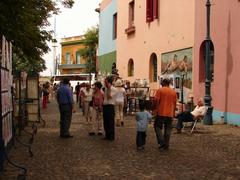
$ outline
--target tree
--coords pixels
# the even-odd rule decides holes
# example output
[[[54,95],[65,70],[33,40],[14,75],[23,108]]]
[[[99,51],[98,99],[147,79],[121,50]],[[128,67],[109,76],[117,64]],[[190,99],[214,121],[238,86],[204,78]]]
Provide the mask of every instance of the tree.
[[[94,27],[89,28],[83,36],[82,45],[83,43],[84,48],[79,50],[80,55],[87,60],[87,68],[89,71],[90,72],[96,73],[96,57],[98,41],[98,27],[92,26]]]
[[[40,69],[36,70],[39,72],[43,70],[45,66],[42,57],[42,55],[48,52],[49,48],[46,42],[52,40],[52,31],[46,31],[45,27],[49,25],[48,18],[54,13],[58,13],[59,11],[56,3],[51,0],[0,0],[0,35],[3,34],[7,39],[7,40],[12,42],[13,46],[14,58],[17,58],[15,61],[21,68],[24,64],[40,65]],[[66,7],[72,7],[73,3],[73,0],[65,0],[60,2]],[[20,65],[22,61],[23,65]]]

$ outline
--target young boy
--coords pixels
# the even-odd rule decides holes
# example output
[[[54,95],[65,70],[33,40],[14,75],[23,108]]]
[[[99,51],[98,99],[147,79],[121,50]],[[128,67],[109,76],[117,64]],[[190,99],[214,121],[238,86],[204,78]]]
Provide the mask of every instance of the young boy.
[[[137,136],[136,140],[137,150],[143,150],[146,140],[146,133],[148,125],[148,121],[152,118],[152,116],[149,112],[145,111],[145,103],[144,101],[140,101],[139,104],[140,112],[138,112],[136,113],[137,129]]]

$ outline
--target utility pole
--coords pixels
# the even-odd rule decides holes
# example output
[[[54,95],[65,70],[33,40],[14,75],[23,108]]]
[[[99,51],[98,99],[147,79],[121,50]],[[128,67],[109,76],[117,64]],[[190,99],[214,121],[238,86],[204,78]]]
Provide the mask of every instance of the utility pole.
[[[206,52],[205,67],[205,75],[206,73],[205,82],[205,98],[204,96],[205,104],[206,108],[207,106],[207,111],[203,121],[205,125],[211,125],[213,124],[212,119],[212,114],[213,108],[211,104],[212,99],[211,94],[211,73],[210,69],[211,63],[211,55],[210,46],[211,42],[210,33],[210,11],[211,5],[210,0],[207,0],[206,5],[206,11],[207,29],[207,33],[205,43]]]
[[[183,89],[184,85],[185,75],[187,74],[183,73],[185,74],[181,74],[181,98],[182,112],[184,108],[184,87]]]
[[[92,77],[91,73],[92,69],[92,63],[93,53],[91,48],[89,51],[89,83],[91,87],[91,81]]]
[[[54,38],[52,42],[53,52],[53,66],[52,64],[53,71],[52,69],[53,75],[56,75],[56,69],[57,71],[56,64],[56,58],[57,60],[56,55],[57,42],[56,37],[56,14],[54,14]]]

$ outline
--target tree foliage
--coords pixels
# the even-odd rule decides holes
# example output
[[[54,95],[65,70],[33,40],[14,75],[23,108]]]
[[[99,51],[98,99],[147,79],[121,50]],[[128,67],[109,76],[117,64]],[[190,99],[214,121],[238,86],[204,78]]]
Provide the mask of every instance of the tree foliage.
[[[84,47],[84,48],[79,50],[80,53],[83,58],[87,59],[87,64],[89,72],[95,72],[96,74],[96,56],[98,41],[98,31],[99,31],[98,27],[94,27],[96,26],[89,28],[84,35],[82,42]]]
[[[13,53],[13,73],[14,75],[18,75],[23,71],[27,72],[29,76],[37,76],[39,74],[39,70],[41,70],[46,69],[45,62],[43,59],[41,59],[37,61],[33,59],[28,59],[23,56],[21,58],[15,53]]]
[[[40,72],[45,68],[44,61],[42,58],[42,55],[48,52],[49,48],[46,41],[52,41],[52,32],[44,29],[49,25],[48,19],[53,13],[57,14],[59,11],[55,2],[51,0],[0,0],[0,34],[2,34],[10,41],[11,41],[14,47],[13,50],[14,54],[14,61],[15,65],[19,65],[19,68],[27,64],[30,65],[36,65],[39,69],[33,68]],[[63,0],[62,3],[65,7],[72,7],[73,3],[73,0]]]

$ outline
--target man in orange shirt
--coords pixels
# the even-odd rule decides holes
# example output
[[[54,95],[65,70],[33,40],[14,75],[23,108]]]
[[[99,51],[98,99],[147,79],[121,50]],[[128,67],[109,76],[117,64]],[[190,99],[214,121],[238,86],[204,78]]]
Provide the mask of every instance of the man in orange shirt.
[[[169,146],[169,142],[171,133],[172,125],[173,118],[175,113],[177,96],[175,91],[169,87],[170,81],[171,80],[164,78],[161,84],[162,86],[163,87],[158,89],[156,93],[154,98],[155,104],[155,108],[156,118],[154,123],[154,127],[159,147],[159,149],[168,150]],[[162,131],[164,125],[164,136],[162,132]]]

